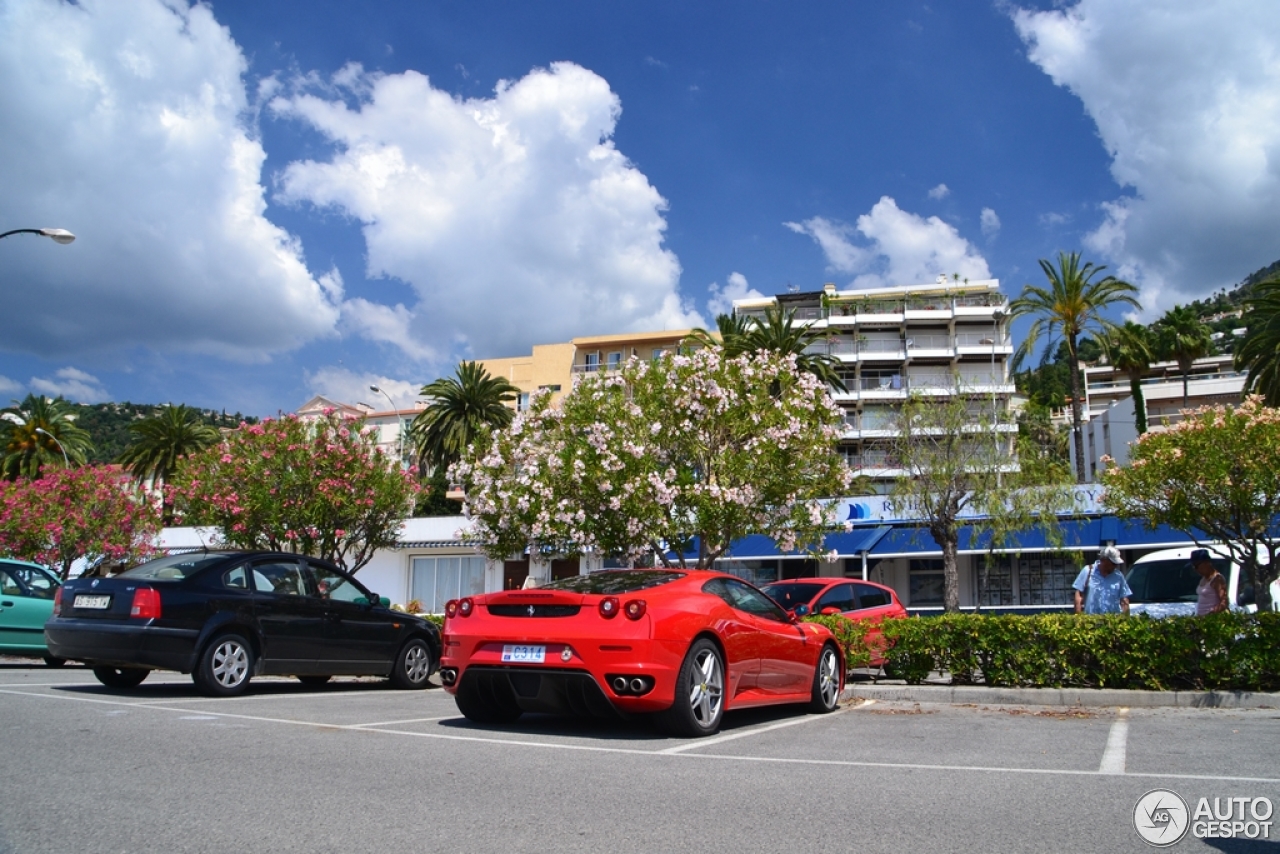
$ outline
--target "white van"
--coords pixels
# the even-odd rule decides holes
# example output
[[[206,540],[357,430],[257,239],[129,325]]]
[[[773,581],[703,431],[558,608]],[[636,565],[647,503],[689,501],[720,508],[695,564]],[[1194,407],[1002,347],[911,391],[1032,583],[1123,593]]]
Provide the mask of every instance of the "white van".
[[[1125,575],[1132,592],[1130,613],[1146,613],[1154,617],[1195,614],[1197,598],[1196,587],[1202,579],[1190,563],[1190,554],[1200,546],[1189,544],[1183,547],[1156,551],[1135,560]],[[1229,601],[1233,610],[1256,611],[1255,599],[1248,579],[1242,577],[1242,570],[1224,547],[1211,545],[1207,547],[1215,566],[1227,580]],[[1273,609],[1280,609],[1280,578],[1271,585]]]

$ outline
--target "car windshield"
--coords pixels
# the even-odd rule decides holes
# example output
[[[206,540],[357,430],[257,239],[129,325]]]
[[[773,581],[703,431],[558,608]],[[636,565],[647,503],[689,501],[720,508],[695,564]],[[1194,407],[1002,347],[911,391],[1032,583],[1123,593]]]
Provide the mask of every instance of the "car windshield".
[[[121,573],[120,577],[151,580],[182,580],[210,565],[227,560],[228,554],[198,552],[163,557],[143,564]]]
[[[1172,603],[1197,601],[1196,588],[1202,578],[1186,559],[1171,559],[1146,562],[1135,564],[1126,579],[1133,593],[1131,603]],[[1212,563],[1225,577],[1229,569],[1229,561],[1216,557]]]
[[[619,595],[655,587],[683,577],[684,573],[664,570],[610,570],[565,578],[542,585],[541,589],[563,590],[572,592],[607,595]]]
[[[794,609],[797,605],[807,603],[811,600],[816,592],[821,589],[818,585],[790,582],[777,582],[760,588],[764,593],[788,610]]]

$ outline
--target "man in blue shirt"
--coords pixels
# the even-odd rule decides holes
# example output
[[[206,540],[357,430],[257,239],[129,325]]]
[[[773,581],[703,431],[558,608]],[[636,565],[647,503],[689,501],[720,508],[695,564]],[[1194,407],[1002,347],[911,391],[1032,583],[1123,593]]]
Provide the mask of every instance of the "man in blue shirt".
[[[1119,551],[1115,546],[1106,546],[1099,550],[1098,560],[1082,569],[1073,584],[1075,612],[1091,614],[1123,613],[1128,615],[1132,593],[1123,574],[1117,569],[1125,563]]]

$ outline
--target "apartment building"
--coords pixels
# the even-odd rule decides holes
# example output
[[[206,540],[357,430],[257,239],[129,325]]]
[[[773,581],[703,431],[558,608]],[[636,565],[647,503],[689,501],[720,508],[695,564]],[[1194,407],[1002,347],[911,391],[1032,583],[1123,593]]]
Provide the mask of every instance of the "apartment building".
[[[828,284],[822,290],[735,301],[734,310],[738,316],[762,318],[766,310],[776,306],[793,313],[795,321],[826,332],[828,337],[810,349],[835,355],[847,392],[833,394],[845,413],[845,431],[839,449],[854,469],[871,478],[877,489],[885,490],[902,471],[892,451],[898,412],[907,398],[916,393],[941,399],[961,394],[969,399],[975,413],[1007,412],[1015,389],[1007,373],[1013,349],[1009,335],[1007,302],[996,280],[954,281],[941,276],[932,284],[841,291]],[[1016,425],[1004,424],[993,428],[1011,456]]]

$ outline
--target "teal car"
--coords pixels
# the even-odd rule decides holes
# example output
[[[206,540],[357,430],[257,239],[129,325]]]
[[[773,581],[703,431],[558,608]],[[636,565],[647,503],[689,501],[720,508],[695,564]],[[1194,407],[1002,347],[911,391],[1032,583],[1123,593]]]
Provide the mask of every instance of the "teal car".
[[[54,574],[40,565],[9,559],[0,559],[0,654],[35,657],[42,657],[49,666],[61,666],[66,660],[49,655],[45,640],[44,627],[52,613],[55,595],[60,583]]]

